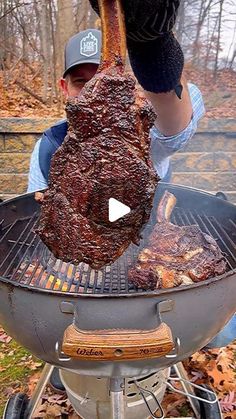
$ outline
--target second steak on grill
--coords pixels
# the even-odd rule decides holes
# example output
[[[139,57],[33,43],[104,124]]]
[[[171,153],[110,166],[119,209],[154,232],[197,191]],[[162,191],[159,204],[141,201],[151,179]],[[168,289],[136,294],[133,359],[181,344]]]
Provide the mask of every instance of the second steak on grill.
[[[213,277],[222,274],[226,271],[226,263],[219,247],[214,239],[207,234],[203,233],[197,225],[180,226],[173,224],[169,221],[171,213],[176,202],[174,195],[166,191],[158,207],[157,214],[157,222],[149,238],[149,245],[139,254],[137,265],[129,271],[129,280],[137,286],[144,289],[169,288],[181,285],[187,285]]]

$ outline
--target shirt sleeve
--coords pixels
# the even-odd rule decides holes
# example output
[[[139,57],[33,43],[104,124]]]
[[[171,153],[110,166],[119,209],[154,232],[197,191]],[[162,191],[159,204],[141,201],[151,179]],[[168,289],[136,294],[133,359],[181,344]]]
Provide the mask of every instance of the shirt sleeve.
[[[28,179],[28,185],[27,192],[34,192],[46,189],[48,185],[46,180],[41,171],[39,163],[39,150],[40,144],[42,139],[39,139],[36,144],[32,153],[30,163],[30,167]]]
[[[171,155],[177,151],[183,148],[192,137],[196,131],[199,120],[201,119],[205,112],[204,102],[200,90],[194,84],[188,83],[188,87],[193,110],[192,118],[188,126],[182,131],[176,135],[170,136],[164,136],[155,126],[151,130],[151,138],[154,148],[159,148],[156,151],[160,160],[165,158]]]

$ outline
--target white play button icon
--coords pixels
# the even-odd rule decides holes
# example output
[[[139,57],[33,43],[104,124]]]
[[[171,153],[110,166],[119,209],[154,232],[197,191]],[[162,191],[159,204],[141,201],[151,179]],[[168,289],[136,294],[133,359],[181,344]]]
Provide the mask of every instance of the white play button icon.
[[[113,222],[121,218],[127,214],[131,211],[130,207],[127,206],[121,202],[113,198],[110,198],[109,201],[109,221],[112,222]]]

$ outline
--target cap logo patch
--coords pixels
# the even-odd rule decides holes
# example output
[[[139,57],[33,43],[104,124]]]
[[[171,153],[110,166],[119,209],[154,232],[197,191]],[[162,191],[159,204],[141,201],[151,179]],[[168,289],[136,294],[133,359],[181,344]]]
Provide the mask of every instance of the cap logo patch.
[[[80,54],[87,57],[90,57],[97,54],[98,50],[98,41],[96,37],[91,33],[93,32],[89,32],[88,35],[81,39],[80,44]]]

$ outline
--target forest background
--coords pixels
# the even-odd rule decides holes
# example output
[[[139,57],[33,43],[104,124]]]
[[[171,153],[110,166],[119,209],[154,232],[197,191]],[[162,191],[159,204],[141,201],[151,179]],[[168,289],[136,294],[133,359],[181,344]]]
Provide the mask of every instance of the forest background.
[[[63,98],[58,85],[58,81],[63,71],[64,59],[63,54],[64,46],[69,37],[79,31],[91,27],[100,28],[100,21],[92,10],[88,0],[0,0],[0,117],[13,116],[17,117],[34,116],[62,116],[64,112]],[[235,117],[236,113],[236,18],[236,0],[182,0],[175,31],[185,53],[186,73],[189,81],[195,82],[202,90],[205,100],[208,117]]]

